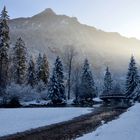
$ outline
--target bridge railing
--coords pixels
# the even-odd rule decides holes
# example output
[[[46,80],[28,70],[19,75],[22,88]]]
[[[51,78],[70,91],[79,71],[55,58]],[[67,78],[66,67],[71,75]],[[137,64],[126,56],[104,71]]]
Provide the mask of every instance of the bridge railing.
[[[123,94],[107,94],[105,95],[100,95],[101,100],[103,98],[128,98]]]

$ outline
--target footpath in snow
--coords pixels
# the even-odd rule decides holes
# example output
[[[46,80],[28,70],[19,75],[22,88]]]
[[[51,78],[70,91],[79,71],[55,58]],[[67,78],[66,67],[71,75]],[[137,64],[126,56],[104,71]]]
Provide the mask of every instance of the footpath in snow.
[[[32,129],[33,128],[37,128],[39,127],[48,125],[65,121],[70,120],[75,117],[88,113],[90,113],[92,109],[88,108],[21,108],[17,109],[0,109],[0,136],[3,136],[16,133],[19,132],[21,132]]]
[[[107,124],[102,125],[101,127],[97,128],[97,130],[91,133],[87,134],[82,137],[81,137],[76,140],[140,140],[140,104],[138,103],[132,107],[125,113],[121,115],[118,119],[112,121]]]

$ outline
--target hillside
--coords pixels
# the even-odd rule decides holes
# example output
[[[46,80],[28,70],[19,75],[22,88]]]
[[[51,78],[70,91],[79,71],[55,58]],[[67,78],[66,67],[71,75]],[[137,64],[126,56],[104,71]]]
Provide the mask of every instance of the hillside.
[[[46,52],[50,60],[53,60],[56,54],[61,54],[67,46],[72,45],[77,49],[79,53],[79,59],[87,57],[93,65],[96,72],[104,70],[104,66],[109,65],[114,73],[122,71],[122,73],[126,72],[128,64],[129,59],[132,53],[134,54],[138,61],[140,57],[139,55],[140,49],[140,41],[136,39],[132,38],[128,38],[124,37],[117,33],[111,33],[96,29],[96,28],[81,24],[75,17],[70,17],[63,15],[58,15],[51,9],[47,9],[42,12],[32,17],[27,18],[23,18],[13,19],[9,21],[10,27],[10,31],[11,41],[14,45],[17,37],[22,37],[26,43],[27,48],[34,53],[39,53],[37,51]]]

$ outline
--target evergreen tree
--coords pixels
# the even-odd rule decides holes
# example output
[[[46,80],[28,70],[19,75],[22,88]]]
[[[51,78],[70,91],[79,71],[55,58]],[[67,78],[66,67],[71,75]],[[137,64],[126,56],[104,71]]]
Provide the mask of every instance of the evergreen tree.
[[[42,80],[46,86],[48,84],[49,72],[49,67],[47,58],[45,54],[43,56],[40,72],[39,70],[39,74],[40,78],[39,76],[40,80]]]
[[[6,7],[5,5],[0,15],[1,16],[0,19],[2,20],[6,19],[4,20],[9,20],[9,16],[7,10],[6,11]]]
[[[37,84],[37,81],[35,69],[35,64],[33,58],[31,57],[29,62],[28,71],[28,75],[27,79],[28,78],[27,80],[29,81],[26,83],[33,87]]]
[[[66,98],[65,94],[64,79],[63,70],[63,66],[61,61],[59,57],[57,57],[53,71],[52,77],[50,79],[48,93],[49,91],[49,96],[53,103],[53,104],[62,103],[63,103],[63,100],[64,102]]]
[[[63,100],[64,99],[66,98],[65,93],[64,80],[63,67],[61,60],[60,61],[59,55],[56,60],[55,65],[56,76],[58,84],[58,85],[60,96]]]
[[[137,86],[139,82],[139,78],[138,74],[135,60],[133,56],[132,56],[130,60],[128,71],[126,81],[126,94],[127,96],[131,96],[132,92],[134,91]]]
[[[43,58],[43,71],[44,75],[43,73],[44,77],[43,75],[43,80],[46,85],[48,84],[49,74],[49,65],[46,55],[44,53]]]
[[[51,79],[50,77],[49,85],[48,89],[49,97],[51,100],[53,104],[57,104],[62,102],[62,100],[61,100],[59,91],[58,82],[56,77],[56,73],[55,72],[57,71],[53,70],[53,73]]]
[[[95,90],[95,86],[91,70],[90,69],[89,64],[87,59],[85,59],[84,64],[82,71],[81,81],[80,88],[81,86],[80,91],[81,91],[80,94],[80,101],[87,103],[90,101],[92,101],[92,100],[96,95]]]
[[[42,72],[41,67],[43,60],[43,59],[40,53],[39,53],[36,64],[36,73],[38,81],[40,81],[41,77],[40,79],[41,75],[41,70]]]
[[[112,92],[113,86],[112,82],[113,82],[111,74],[108,67],[107,66],[104,78],[104,85],[103,94],[111,94]]]
[[[9,33],[9,27],[7,21],[9,18],[9,17],[7,13],[6,8],[5,6],[1,13],[0,22],[0,89],[1,89],[5,88],[8,81],[8,74],[9,62],[8,57],[9,41],[10,40]]]
[[[138,83],[137,87],[135,89],[131,95],[131,96],[134,100],[135,101],[140,101],[140,83]]]
[[[14,79],[16,84],[25,84],[27,75],[27,49],[26,49],[24,41],[20,38],[18,38],[16,44],[14,48],[14,59],[13,57],[14,65]]]
[[[49,66],[47,58],[45,54],[44,53],[43,58],[40,53],[37,60],[37,61],[36,65],[37,64],[36,68],[37,78],[40,83],[40,81],[44,82],[44,83],[47,87],[49,76]]]
[[[7,13],[6,8],[5,5],[1,13],[0,22],[0,47],[4,46],[7,50],[9,47],[9,39],[10,41],[9,32],[9,27],[7,22],[9,18],[8,13],[7,15],[8,11]]]

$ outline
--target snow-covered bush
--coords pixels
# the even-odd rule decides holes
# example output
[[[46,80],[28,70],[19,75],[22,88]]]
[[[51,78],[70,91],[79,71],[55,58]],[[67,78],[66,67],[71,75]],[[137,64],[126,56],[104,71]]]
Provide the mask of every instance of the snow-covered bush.
[[[41,101],[42,100],[47,100],[49,98],[48,95],[48,90],[46,90],[48,89],[44,90],[39,93]]]
[[[37,100],[39,98],[37,93],[36,90],[31,87],[32,86],[26,85],[21,85],[13,83],[11,83],[8,87],[7,85],[6,91],[6,95],[10,100],[12,97],[16,97],[19,98],[20,101],[28,101]]]

